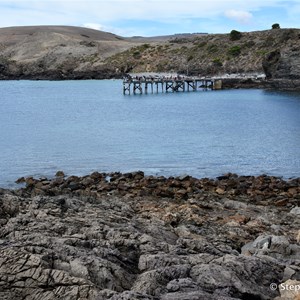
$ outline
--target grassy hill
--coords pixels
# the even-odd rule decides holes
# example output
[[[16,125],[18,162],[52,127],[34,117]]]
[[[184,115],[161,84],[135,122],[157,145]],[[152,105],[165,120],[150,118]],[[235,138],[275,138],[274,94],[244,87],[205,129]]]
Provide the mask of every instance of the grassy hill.
[[[0,29],[0,78],[6,79],[13,78],[59,79],[68,78],[104,78],[118,76],[125,72],[178,72],[191,75],[210,75],[232,73],[258,73],[269,72],[270,76],[281,77],[300,78],[300,29],[277,29],[262,31],[241,33],[234,31],[227,34],[188,34],[160,37],[145,38],[141,37],[125,38],[109,33],[91,29],[67,26],[31,26],[29,27],[13,27]]]
[[[113,34],[96,30],[84,28],[67,26],[32,26],[28,27],[13,27],[0,29],[0,73],[2,68],[2,74],[29,77],[45,77],[55,74],[52,76],[68,76],[73,72],[82,72],[94,70],[101,70],[105,59],[116,53],[124,51],[132,47],[135,43]]]

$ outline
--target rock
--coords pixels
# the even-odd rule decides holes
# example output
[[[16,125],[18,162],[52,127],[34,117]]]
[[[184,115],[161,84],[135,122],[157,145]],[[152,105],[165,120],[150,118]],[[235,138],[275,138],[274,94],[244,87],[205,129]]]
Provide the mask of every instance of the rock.
[[[296,270],[293,269],[287,266],[284,271],[284,272],[282,280],[285,281],[292,278],[296,273]]]
[[[300,261],[300,246],[293,244],[291,244],[285,236],[274,236],[268,235],[270,236],[260,236],[253,242],[247,244],[242,247],[242,254],[249,254],[257,256],[260,255],[268,255],[275,258],[284,260],[295,259]]]
[[[65,173],[62,171],[57,171],[55,175],[57,177],[65,177]]]
[[[237,298],[259,299],[264,297],[265,291],[276,278],[276,277],[282,273],[282,268],[280,265],[276,265],[272,262],[265,261],[255,258],[249,258],[241,256],[238,257],[226,255],[224,257],[214,260],[209,264],[203,264],[195,266],[191,269],[191,278],[198,283],[198,284],[204,291],[209,292],[220,290],[218,291],[226,290],[226,294],[232,295]],[[275,297],[278,292],[272,292],[268,295]],[[257,285],[256,289],[253,289],[253,285]]]
[[[280,57],[281,59],[281,54],[279,50],[275,50],[271,52],[264,58],[262,65],[267,78],[274,78],[279,65]]]
[[[15,182],[15,183],[20,184],[21,183],[25,183],[26,179],[25,181],[25,177],[22,177],[18,178]]]
[[[236,210],[241,209],[245,209],[247,208],[247,204],[242,202],[230,200],[226,200],[224,203],[224,207],[228,209],[234,209]]]
[[[279,285],[279,287],[281,298],[278,299],[291,300],[298,300],[300,296],[300,281],[292,280],[287,280]]]
[[[221,188],[217,188],[216,191],[217,194],[221,195],[225,194],[225,190]]]
[[[295,207],[290,211],[290,215],[291,214],[295,215],[300,216],[300,207]]]
[[[34,185],[37,181],[32,177],[27,177],[26,179],[25,177],[25,182],[27,187],[31,187],[34,186]]]
[[[249,177],[230,174],[218,179],[197,179],[187,176],[182,178],[145,176],[142,172],[105,174],[96,172],[85,177],[71,176],[67,178],[39,179],[30,178],[26,187],[12,191],[0,189],[0,299],[30,300],[49,299],[91,300],[134,299],[179,299],[272,299],[279,295],[279,290],[272,291],[268,286],[272,283],[279,284],[288,280],[300,281],[299,236],[299,218],[290,210],[297,205],[300,180],[296,179],[285,181],[279,178],[267,176]],[[277,206],[275,201],[286,200],[286,206]],[[215,192],[219,188],[225,191],[224,195]]]
[[[57,270],[53,270],[50,266],[37,255],[28,254],[9,249],[1,249],[0,264],[1,265],[0,274],[9,274],[6,280],[2,277],[1,282],[2,291],[0,291],[0,294],[9,295],[10,299],[21,299],[25,294],[28,299],[55,299],[56,295],[65,299],[76,299],[80,297],[91,298],[94,292],[89,282],[82,279],[69,276],[68,272]],[[2,292],[13,286],[13,288],[8,292]]]
[[[293,37],[297,37],[297,33],[292,29],[288,30],[279,32],[279,35],[286,45],[290,44],[290,47],[286,46],[280,49],[277,49],[267,54],[264,59],[262,65],[267,78],[283,79],[298,80],[300,79],[300,60],[299,58],[300,48],[298,43],[292,43]]]
[[[216,293],[212,295],[201,290],[197,290],[199,291],[187,292],[181,292],[169,293],[162,295],[161,300],[203,300],[216,300],[214,299],[223,300],[237,300],[237,298],[234,298],[221,295],[217,293]]]
[[[158,299],[160,298],[148,295],[147,295],[140,293],[128,291],[127,291],[120,294],[116,294],[110,298],[108,299],[113,300],[160,300]],[[107,299],[106,297],[105,299]]]
[[[4,196],[0,198],[0,218],[3,217],[13,217],[17,215],[19,211],[19,201],[18,197],[9,194],[5,194]]]
[[[168,283],[166,289],[167,287],[168,292],[175,292],[179,291],[184,292],[196,290],[198,290],[197,284],[190,278],[184,278],[180,279],[177,279],[173,280]]]

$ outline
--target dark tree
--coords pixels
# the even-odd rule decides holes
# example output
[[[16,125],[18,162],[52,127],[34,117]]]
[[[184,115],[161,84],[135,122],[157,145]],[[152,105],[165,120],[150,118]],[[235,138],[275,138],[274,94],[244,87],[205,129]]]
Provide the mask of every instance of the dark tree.
[[[236,30],[232,30],[230,33],[230,39],[233,40],[238,40],[242,37],[242,33]]]
[[[280,24],[276,23],[275,22],[272,26],[272,29],[280,29]]]

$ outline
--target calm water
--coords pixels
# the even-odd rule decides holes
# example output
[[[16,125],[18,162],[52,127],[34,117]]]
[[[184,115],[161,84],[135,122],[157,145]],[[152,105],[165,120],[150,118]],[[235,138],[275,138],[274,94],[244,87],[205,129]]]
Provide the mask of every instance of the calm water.
[[[84,175],[96,170],[101,172],[142,170],[149,174],[177,175],[188,174],[198,177],[214,177],[227,172],[249,175],[255,175],[263,173],[288,177],[300,176],[300,95],[284,93],[268,92],[261,90],[239,90],[139,95],[133,96],[122,96],[122,81],[110,81],[63,81],[59,82],[37,81],[0,81],[0,186],[12,186],[14,181],[20,176],[53,176],[57,170],[63,170],[68,174]]]

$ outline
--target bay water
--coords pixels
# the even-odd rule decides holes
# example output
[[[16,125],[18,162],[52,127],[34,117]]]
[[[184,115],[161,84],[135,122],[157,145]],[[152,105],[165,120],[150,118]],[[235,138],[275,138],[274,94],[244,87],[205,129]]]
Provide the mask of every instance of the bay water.
[[[14,181],[21,176],[52,177],[58,170],[62,170],[68,175],[85,175],[94,171],[105,172],[142,170],[147,174],[173,176],[188,174],[197,177],[215,177],[231,171],[240,175],[255,175],[264,174],[280,176],[287,178],[300,176],[300,94],[260,90],[232,90],[126,95],[122,95],[122,80],[89,80],[87,81],[0,81],[0,187],[14,187]]]

